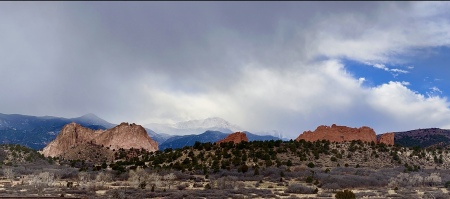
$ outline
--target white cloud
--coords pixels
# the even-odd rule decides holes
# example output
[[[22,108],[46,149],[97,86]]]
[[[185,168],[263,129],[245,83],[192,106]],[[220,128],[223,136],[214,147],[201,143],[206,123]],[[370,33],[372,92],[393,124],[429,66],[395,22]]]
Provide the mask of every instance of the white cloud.
[[[438,92],[442,94],[442,91],[438,88],[434,86],[435,87],[433,87],[429,89],[435,92]]]
[[[372,87],[363,86],[364,78],[354,77],[339,60],[344,58],[370,64],[374,67],[389,72],[394,76],[408,73],[413,67],[398,55],[414,56],[423,48],[450,45],[450,18],[448,14],[450,4],[444,3],[412,2],[407,4],[401,3],[381,3],[366,12],[344,8],[345,12],[334,12],[332,8],[327,15],[316,15],[303,21],[281,17],[285,21],[277,23],[275,37],[272,32],[263,29],[251,30],[219,25],[212,31],[204,31],[200,37],[208,38],[207,42],[192,43],[192,46],[183,46],[185,51],[193,51],[196,59],[181,59],[191,65],[201,65],[196,72],[189,71],[192,79],[175,81],[174,70],[169,74],[157,74],[167,78],[143,88],[145,95],[142,106],[147,107],[140,117],[150,121],[167,120],[178,121],[216,116],[224,118],[251,131],[263,131],[269,129],[277,129],[293,138],[304,130],[313,130],[317,125],[334,123],[351,126],[371,126],[379,133],[430,127],[445,127],[450,119],[450,110],[447,98],[436,96],[425,96],[408,88],[411,83],[393,81]],[[183,56],[192,56],[182,51],[173,51]],[[386,67],[403,65],[406,69]],[[313,61],[318,57],[326,57],[321,61]],[[202,61],[210,56],[217,59]],[[150,74],[142,80],[153,79]],[[174,89],[160,85],[174,85]],[[211,78],[202,78],[211,76],[211,72],[215,72]],[[223,60],[236,60],[229,63]],[[185,65],[184,61],[176,64]],[[197,77],[202,79],[195,83]],[[226,71],[224,76],[219,75]],[[178,90],[181,85],[184,89]]]
[[[152,122],[172,122],[218,116],[252,131],[277,129],[293,138],[305,130],[313,130],[317,125],[334,123],[356,127],[366,125],[372,127],[379,133],[420,128],[449,126],[450,110],[447,98],[437,95],[441,89],[430,89],[431,95],[423,95],[408,88],[410,82],[390,81],[371,87],[363,84],[374,77],[355,77],[339,60],[346,59],[357,61],[396,75],[409,73],[414,67],[407,62],[408,57],[419,55],[422,49],[450,45],[450,4],[446,2],[381,2],[339,4],[295,2],[296,6],[276,3],[250,4],[184,4],[178,7],[174,4],[126,4],[128,9],[114,4],[82,4],[56,4],[43,14],[32,6],[17,13],[18,7],[0,7],[1,20],[7,32],[1,34],[5,44],[0,47],[4,59],[0,59],[0,88],[9,94],[0,98],[0,108],[11,113],[65,115],[93,112],[112,122],[118,123],[125,120],[144,124]],[[39,25],[30,24],[38,19]],[[52,18],[51,25],[46,24]]]
[[[389,126],[395,124],[398,126],[391,126],[390,130],[400,130],[403,128],[407,128],[411,129],[415,128],[440,127],[447,125],[448,118],[450,118],[450,109],[448,108],[449,104],[446,98],[444,98],[433,96],[426,97],[416,92],[412,91],[400,83],[398,82],[390,82],[371,89],[368,100],[368,104],[373,107],[387,117],[383,124]]]
[[[404,70],[395,68],[393,69],[389,69],[389,71],[396,73],[409,73],[409,71]]]
[[[410,84],[410,82],[402,81],[401,84],[405,86],[409,86]]]
[[[435,96],[425,96],[409,89],[410,82],[396,82],[392,81],[375,87],[366,87],[361,84],[366,79],[353,77],[338,60],[332,60],[316,63],[304,63],[295,70],[288,73],[270,69],[263,69],[254,65],[247,66],[244,73],[247,78],[235,83],[229,91],[223,92],[218,90],[199,95],[188,93],[174,93],[160,90],[156,87],[148,91],[148,101],[153,101],[156,107],[166,107],[163,112],[150,113],[182,120],[204,118],[212,115],[222,117],[251,131],[257,132],[276,128],[292,139],[304,130],[312,130],[319,125],[330,125],[334,123],[356,127],[365,125],[374,128],[377,133],[383,133],[389,131],[399,131],[417,128],[434,127],[444,127],[450,116],[449,104],[446,98]]]
[[[442,94],[443,93],[438,87],[434,86],[428,89],[431,90],[425,93],[430,97],[438,96]]]
[[[450,46],[450,20],[447,16],[450,3],[422,2],[414,2],[410,5],[404,4],[386,4],[378,9],[376,14],[370,16],[362,13],[349,13],[337,15],[332,15],[328,18],[323,19],[317,23],[317,28],[322,30],[320,34],[316,34],[318,45],[317,51],[331,57],[343,57],[364,62],[393,63],[402,63],[406,61],[398,58],[398,55],[414,53],[415,49],[440,46]],[[350,29],[354,34],[349,34]]]
[[[374,63],[373,67],[381,69],[387,71],[389,71],[389,67],[388,69],[384,64],[377,64],[379,63],[375,64]]]
[[[366,80],[364,77],[362,77],[358,79],[358,81],[360,85],[364,83]]]
[[[381,69],[392,74],[394,78],[398,76],[400,74],[405,74],[409,73],[409,71],[396,68],[390,68],[383,64],[377,63],[373,64],[369,62],[365,61],[363,63],[367,65],[370,65],[374,67],[375,68]]]

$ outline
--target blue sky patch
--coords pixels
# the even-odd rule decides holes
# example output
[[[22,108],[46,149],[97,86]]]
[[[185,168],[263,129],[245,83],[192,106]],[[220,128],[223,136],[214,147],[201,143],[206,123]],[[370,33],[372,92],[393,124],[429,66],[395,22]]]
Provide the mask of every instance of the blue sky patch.
[[[371,87],[377,86],[391,81],[404,82],[408,82],[407,87],[426,96],[431,95],[448,96],[450,93],[450,86],[447,77],[450,72],[450,48],[446,47],[439,47],[422,50],[422,54],[418,53],[415,57],[408,57],[409,61],[402,64],[361,63],[361,62],[347,59],[341,60],[348,72],[350,72],[356,78],[365,78],[365,81],[363,85]]]

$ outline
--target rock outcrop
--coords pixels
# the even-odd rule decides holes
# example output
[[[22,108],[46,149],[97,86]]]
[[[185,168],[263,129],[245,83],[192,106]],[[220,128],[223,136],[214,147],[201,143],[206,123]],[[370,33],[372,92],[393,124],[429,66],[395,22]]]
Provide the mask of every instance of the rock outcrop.
[[[56,139],[51,142],[41,151],[44,156],[49,156],[54,157],[58,156],[70,149],[76,146],[81,144],[86,143],[94,139],[94,138],[105,131],[101,130],[97,130],[97,131],[87,128],[75,123],[71,123],[64,126],[56,138]]]
[[[244,141],[248,142],[248,139],[245,133],[241,132],[236,132],[229,135],[225,138],[221,140],[216,142],[217,144],[230,142],[234,142],[236,144],[241,142]]]
[[[158,151],[158,143],[150,138],[145,130],[142,126],[134,124],[122,123],[121,124],[100,134],[94,139],[94,143],[98,145],[102,145],[111,149],[117,149],[121,148],[126,149],[134,148],[137,149],[143,148],[149,151]]]
[[[394,145],[394,141],[395,133],[385,133],[380,135],[377,141],[377,143],[383,143],[387,145]]]
[[[134,124],[123,123],[109,130],[94,130],[83,127],[80,125],[75,123],[71,123],[64,126],[59,135],[42,150],[43,155],[52,157],[61,156],[64,154],[69,154],[69,151],[76,148],[81,145],[89,143],[87,144],[108,148],[111,150],[120,148],[127,149],[133,148],[138,149],[142,148],[149,151],[154,151],[158,150],[158,144],[150,138],[145,130],[142,126]]]
[[[338,126],[334,124],[331,127],[323,125],[317,127],[315,131],[311,132],[312,131],[306,131],[304,132],[296,138],[296,141],[303,140],[307,141],[328,140],[332,142],[340,142],[356,140],[360,140],[366,142],[372,142],[372,141],[376,143],[376,135],[373,129],[369,127],[364,126],[359,128],[352,128],[344,126]]]

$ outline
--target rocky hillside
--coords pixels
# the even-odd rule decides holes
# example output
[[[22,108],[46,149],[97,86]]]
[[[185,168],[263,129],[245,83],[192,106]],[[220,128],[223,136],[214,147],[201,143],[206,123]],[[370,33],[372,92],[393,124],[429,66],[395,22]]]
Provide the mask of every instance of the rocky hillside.
[[[364,126],[359,128],[353,128],[345,126],[338,126],[334,124],[331,127],[323,125],[317,127],[315,131],[306,131],[304,132],[296,138],[296,141],[304,140],[314,142],[312,141],[327,140],[333,142],[341,142],[359,140],[365,142],[372,142],[376,143],[381,142],[390,145],[394,144],[393,134],[387,134],[380,137],[379,141],[377,141],[377,137],[375,132],[372,128]]]
[[[99,149],[104,147],[111,150],[120,149],[120,148],[127,149],[133,148],[138,149],[142,148],[148,151],[154,151],[158,150],[158,144],[149,137],[142,126],[134,124],[123,123],[109,130],[94,130],[87,128],[75,123],[71,123],[64,126],[59,135],[43,149],[42,154],[46,156],[50,156],[54,157],[61,156],[69,159],[80,158],[78,157],[73,157],[71,150],[80,149],[80,145],[90,144],[89,147],[97,146]],[[77,150],[79,155],[82,152]]]
[[[446,146],[450,145],[450,130],[435,128],[429,128],[425,129],[419,129],[401,132],[395,132],[395,143],[403,146],[410,147],[417,146],[421,147],[440,146]]]
[[[36,162],[36,160],[39,164],[43,164],[48,161],[47,160],[46,158],[36,151],[27,147],[19,145],[7,144],[1,144],[0,147],[0,166],[10,166],[19,164],[24,163]]]

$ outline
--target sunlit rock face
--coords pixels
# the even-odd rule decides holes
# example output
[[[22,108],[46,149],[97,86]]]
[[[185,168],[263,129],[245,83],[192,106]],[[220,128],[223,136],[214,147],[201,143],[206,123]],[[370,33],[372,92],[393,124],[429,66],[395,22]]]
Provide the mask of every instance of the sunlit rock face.
[[[332,142],[342,142],[347,141],[360,140],[364,142],[377,142],[376,135],[375,131],[372,128],[365,126],[358,128],[353,128],[345,126],[338,126],[334,124],[331,127],[329,126],[322,125],[318,127],[313,131],[306,131],[299,135],[296,139],[296,141],[302,140],[309,141],[328,140]]]
[[[387,145],[394,145],[394,140],[395,134],[393,133],[385,133],[383,134],[378,138],[377,143],[383,143]]]
[[[236,144],[241,142],[244,141],[248,142],[248,139],[245,133],[241,132],[236,132],[229,135],[225,138],[215,143],[217,143],[217,144],[230,142],[234,142]]]
[[[145,130],[142,126],[134,124],[122,123],[117,126],[107,130],[94,130],[87,128],[75,123],[71,123],[64,126],[59,135],[42,150],[42,154],[45,156],[49,156],[54,157],[59,156],[65,153],[69,150],[83,144],[87,143],[104,147],[107,147],[112,150],[121,148],[126,149],[134,148],[138,150],[142,148],[149,151],[158,151],[158,144],[150,138]]]

